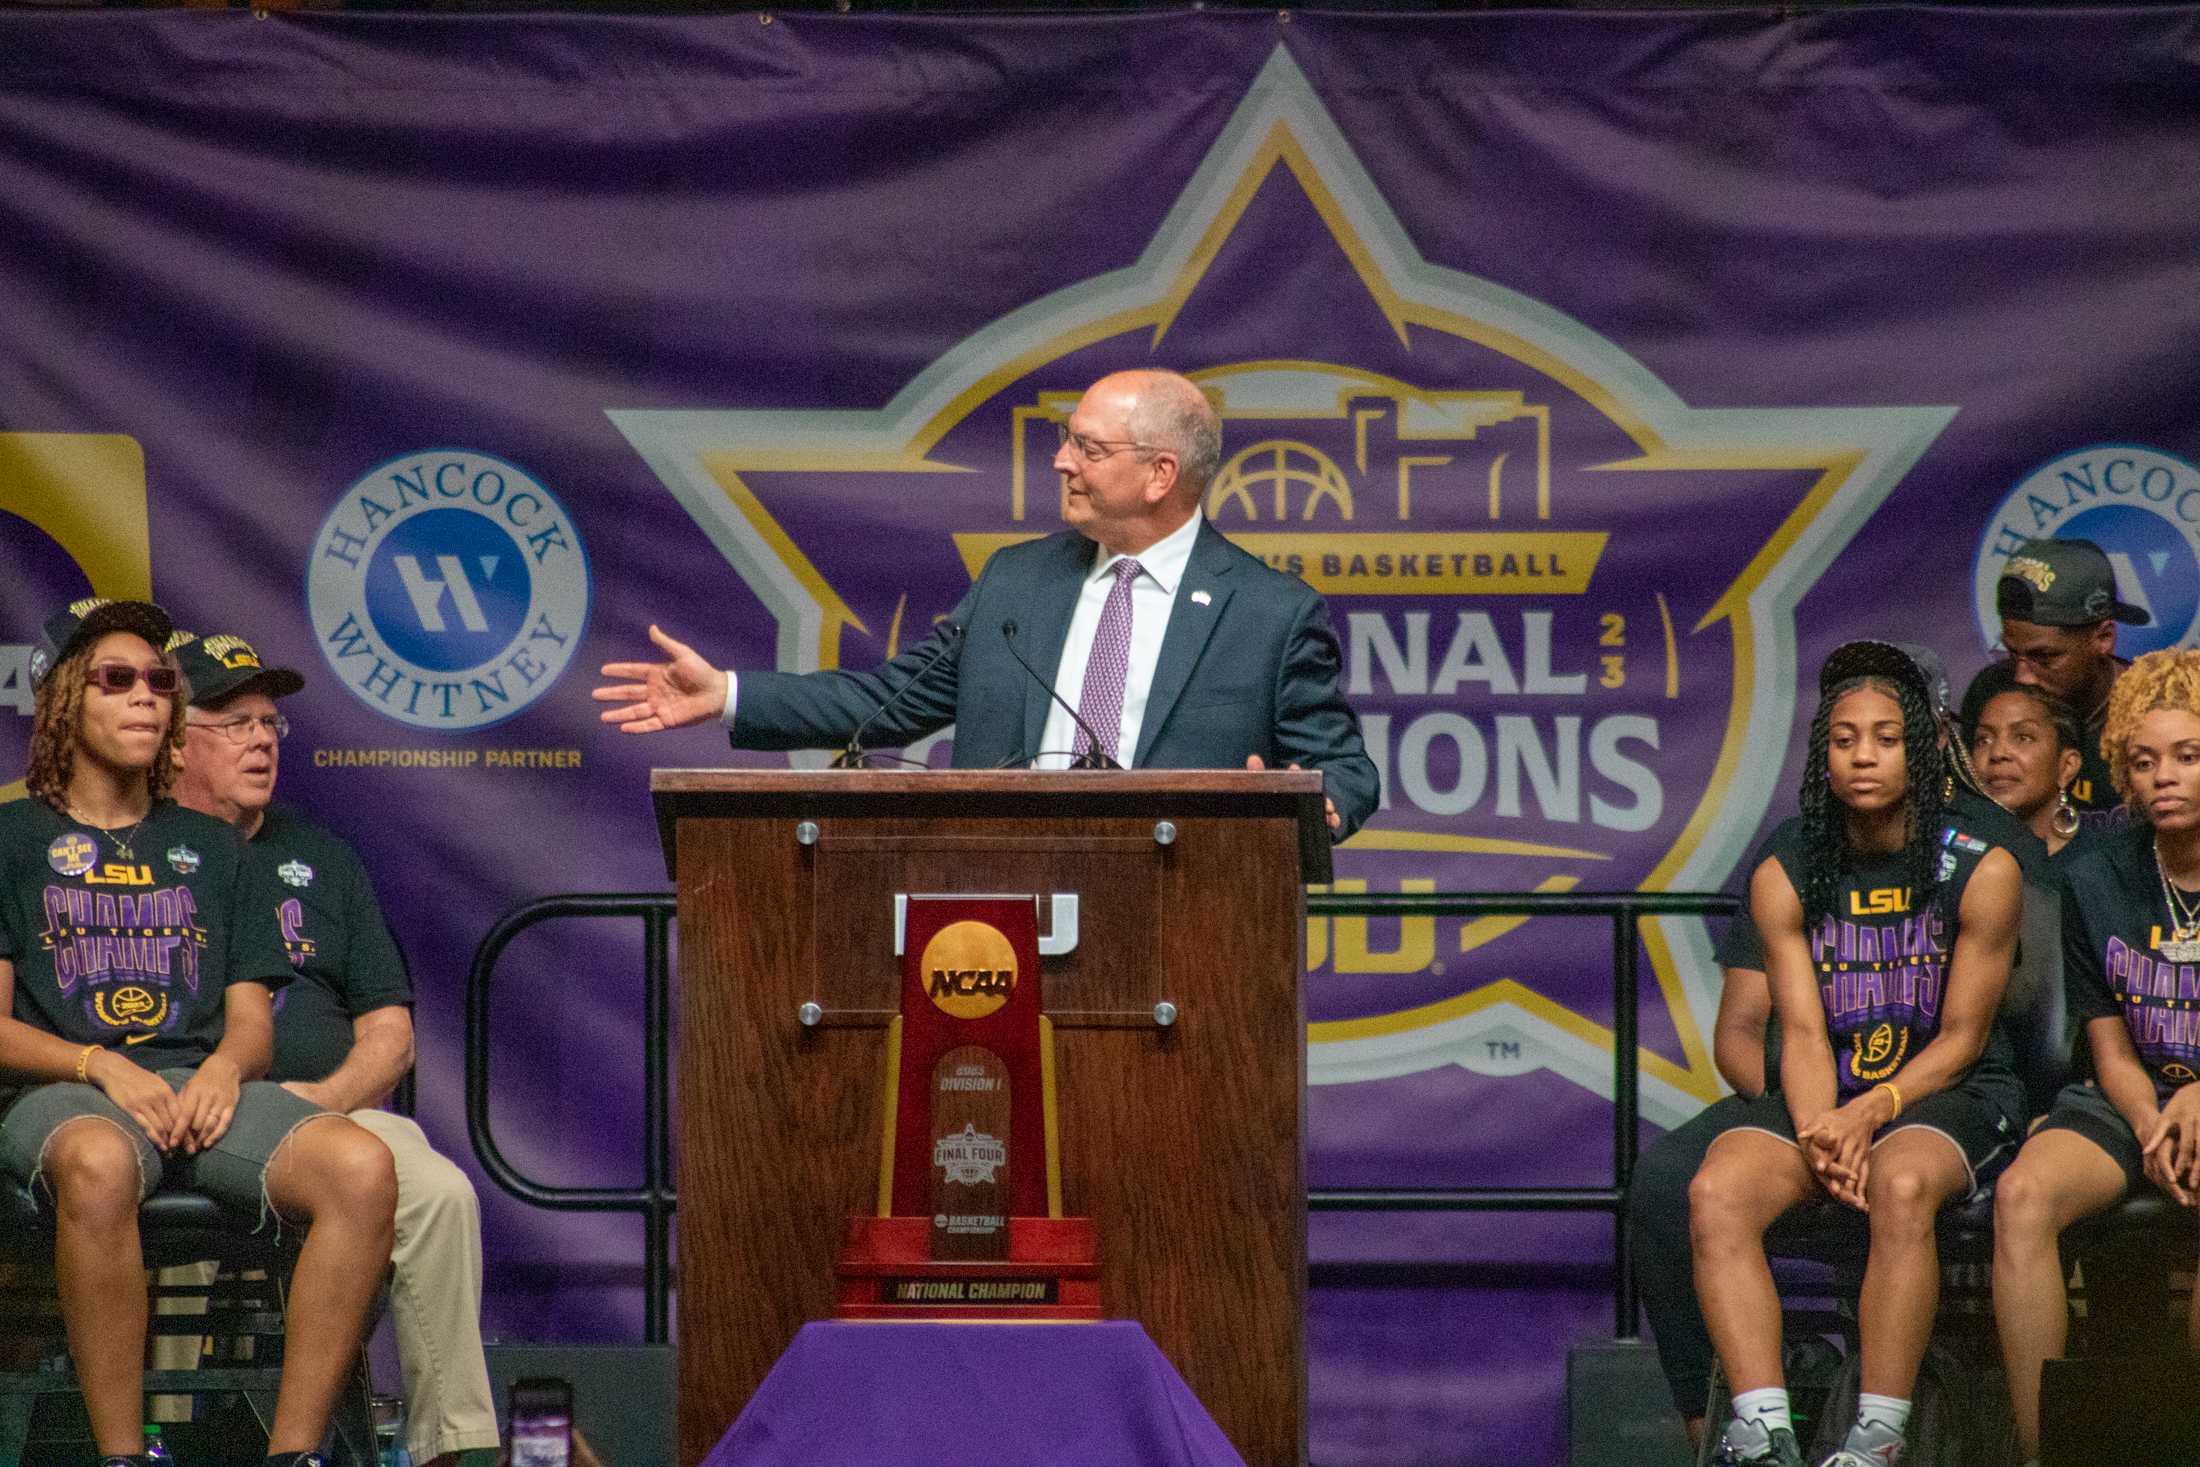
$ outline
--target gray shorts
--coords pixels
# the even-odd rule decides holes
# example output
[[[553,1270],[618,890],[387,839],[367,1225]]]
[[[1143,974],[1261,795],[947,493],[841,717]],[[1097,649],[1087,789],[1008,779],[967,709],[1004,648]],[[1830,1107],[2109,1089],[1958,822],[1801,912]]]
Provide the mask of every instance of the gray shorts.
[[[243,1083],[230,1125],[212,1146],[194,1155],[160,1153],[135,1121],[93,1084],[70,1082],[45,1083],[17,1093],[0,1114],[0,1168],[27,1189],[34,1204],[45,1212],[53,1202],[42,1174],[47,1146],[63,1126],[88,1116],[113,1124],[131,1142],[139,1163],[140,1203],[162,1185],[201,1191],[223,1205],[256,1217],[255,1227],[265,1224],[272,1209],[266,1190],[266,1172],[276,1153],[300,1124],[332,1113],[269,1081]],[[188,1067],[157,1071],[179,1093],[195,1071]]]

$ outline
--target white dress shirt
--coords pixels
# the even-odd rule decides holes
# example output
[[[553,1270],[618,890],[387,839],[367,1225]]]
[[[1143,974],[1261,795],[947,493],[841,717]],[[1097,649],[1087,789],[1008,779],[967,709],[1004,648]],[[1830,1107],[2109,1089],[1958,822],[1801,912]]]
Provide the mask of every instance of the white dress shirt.
[[[1181,527],[1134,557],[1142,568],[1132,585],[1133,627],[1118,743],[1118,763],[1131,768],[1158,659],[1176,596],[1204,517],[1196,514]],[[1078,705],[1089,655],[1107,596],[1114,583],[1113,566],[1126,556],[1102,554],[1084,582],[1065,640],[1054,688],[1072,708]],[[1051,701],[1039,744],[1042,754],[1031,767],[1062,770],[1073,762],[1077,727],[1067,710]],[[720,718],[728,728],[734,724],[739,690],[738,675],[729,670],[727,692]]]
[[[1124,767],[1132,767],[1159,654],[1180,585],[1203,519],[1196,513],[1181,527],[1134,557],[1142,568],[1132,584],[1132,634],[1116,757]],[[1064,641],[1054,689],[1072,708],[1079,704],[1087,663],[1106,599],[1115,582],[1113,568],[1124,556],[1102,553],[1084,583]],[[1051,701],[1039,744],[1041,754],[1032,767],[1047,769],[1066,769],[1073,761],[1077,729],[1068,711]]]

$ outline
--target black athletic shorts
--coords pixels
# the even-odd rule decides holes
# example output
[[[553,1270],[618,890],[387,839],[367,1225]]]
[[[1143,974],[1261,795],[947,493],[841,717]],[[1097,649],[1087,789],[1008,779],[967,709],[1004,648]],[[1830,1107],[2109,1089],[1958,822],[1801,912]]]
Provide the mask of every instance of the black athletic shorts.
[[[2051,1109],[2035,1130],[2060,1129],[2072,1131],[2099,1146],[2125,1173],[2127,1192],[2152,1185],[2145,1175],[2140,1138],[2105,1093],[2090,1082],[2068,1084],[2058,1093]]]
[[[1966,1197],[1975,1196],[2007,1164],[2024,1138],[2022,1086],[2011,1075],[1974,1073],[1956,1085],[1906,1106],[1896,1120],[1881,1128],[1872,1141],[1874,1147],[1899,1131],[1922,1128],[1947,1138],[1962,1155],[1970,1185]],[[1738,1106],[1727,1130],[1759,1130],[1791,1145],[1798,1145],[1793,1120],[1783,1096],[1774,1091]]]

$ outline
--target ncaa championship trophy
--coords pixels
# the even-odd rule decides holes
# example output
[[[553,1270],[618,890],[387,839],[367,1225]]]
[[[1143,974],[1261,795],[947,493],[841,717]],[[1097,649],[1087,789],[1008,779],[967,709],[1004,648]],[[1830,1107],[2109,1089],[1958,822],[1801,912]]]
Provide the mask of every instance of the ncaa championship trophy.
[[[887,1036],[885,1102],[877,1216],[849,1218],[838,1270],[837,1316],[856,1319],[1096,1319],[1100,1316],[1096,1233],[1092,1219],[1062,1217],[1051,1024],[1041,1011],[1035,896],[911,896],[903,936],[900,1011]]]

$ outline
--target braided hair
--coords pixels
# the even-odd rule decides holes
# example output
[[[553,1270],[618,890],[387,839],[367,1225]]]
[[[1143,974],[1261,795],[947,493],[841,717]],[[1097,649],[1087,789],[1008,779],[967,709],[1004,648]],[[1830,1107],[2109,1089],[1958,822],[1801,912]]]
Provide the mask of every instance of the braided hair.
[[[1846,809],[1832,791],[1829,758],[1832,711],[1844,696],[1861,689],[1875,690],[1895,700],[1901,713],[1905,762],[1904,836],[1901,856],[1905,879],[1913,895],[1913,910],[1921,911],[1939,887],[1938,835],[1947,809],[1950,766],[1941,746],[1939,721],[1923,692],[1907,681],[1869,676],[1846,679],[1823,693],[1813,720],[1800,800],[1805,858],[1803,888],[1800,895],[1806,932],[1834,914],[1843,880],[1857,862],[1847,840]]]

